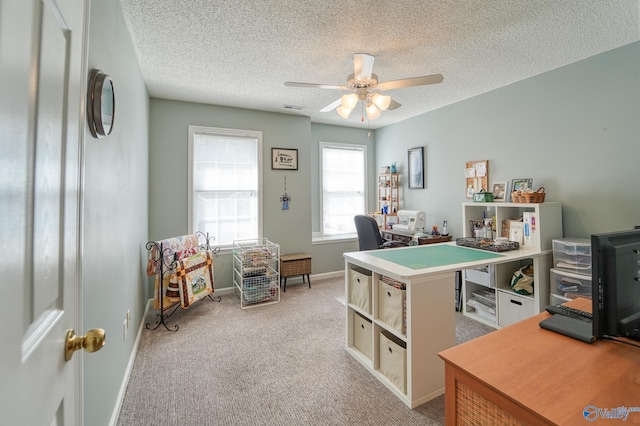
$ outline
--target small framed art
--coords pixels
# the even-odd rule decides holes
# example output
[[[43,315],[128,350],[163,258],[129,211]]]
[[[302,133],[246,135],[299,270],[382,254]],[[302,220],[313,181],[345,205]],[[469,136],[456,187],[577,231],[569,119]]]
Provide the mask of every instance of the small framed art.
[[[533,185],[532,186],[533,179],[531,178],[521,178],[517,179],[513,179],[512,184],[512,191],[510,192],[514,192],[520,190],[524,191],[525,190],[532,189]]]
[[[417,147],[408,150],[408,176],[409,180],[408,185],[409,189],[420,189],[424,188],[424,151],[423,147]]]
[[[274,170],[298,170],[298,149],[275,148],[271,148],[272,167],[270,167]]]
[[[508,192],[507,182],[496,182],[498,183],[493,183],[492,194],[493,192],[493,200],[497,202],[509,201],[508,200]]]

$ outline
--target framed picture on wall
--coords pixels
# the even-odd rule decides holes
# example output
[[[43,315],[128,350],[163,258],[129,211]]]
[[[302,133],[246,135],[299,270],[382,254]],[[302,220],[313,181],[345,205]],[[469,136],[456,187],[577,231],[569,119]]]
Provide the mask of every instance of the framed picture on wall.
[[[533,188],[532,181],[533,183],[533,178],[520,178],[516,179],[512,179],[512,187],[511,192],[514,192],[520,190],[524,191]]]
[[[496,182],[498,183],[493,183],[492,194],[493,192],[493,197],[494,201],[499,202],[508,201],[508,194],[509,196],[507,182]]]
[[[424,188],[424,147],[416,147],[408,150],[408,185],[409,189],[420,189]]]
[[[271,148],[272,167],[270,167],[274,170],[298,170],[298,149],[275,148]]]

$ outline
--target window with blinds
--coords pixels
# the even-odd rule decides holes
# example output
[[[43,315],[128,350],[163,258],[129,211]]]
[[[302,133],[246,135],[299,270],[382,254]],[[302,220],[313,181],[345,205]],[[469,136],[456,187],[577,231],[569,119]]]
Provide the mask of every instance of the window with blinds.
[[[234,240],[262,238],[262,193],[261,189],[262,151],[262,132],[189,126],[189,232],[201,231],[215,237],[215,245],[220,247],[231,246]]]
[[[360,145],[341,144],[320,142],[322,210],[322,232],[324,236],[355,233],[354,216],[360,214],[366,214],[366,189],[367,185],[366,166],[366,146]]]

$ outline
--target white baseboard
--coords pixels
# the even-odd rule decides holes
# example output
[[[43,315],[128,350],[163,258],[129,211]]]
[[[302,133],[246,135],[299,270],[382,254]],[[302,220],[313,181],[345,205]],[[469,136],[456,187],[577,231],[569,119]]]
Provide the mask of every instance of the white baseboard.
[[[132,369],[134,365],[143,329],[145,325],[148,313],[153,303],[153,299],[149,299],[142,317],[140,323],[134,344],[129,359],[116,401],[113,413],[109,423],[110,426],[116,426],[118,421],[124,398]]]
[[[120,388],[112,416],[109,423],[110,426],[116,426],[119,417],[129,380],[131,372],[133,368],[137,353],[143,329],[146,323],[146,319],[153,304],[153,299],[149,299],[140,323],[136,337]],[[310,279],[317,280],[340,277],[344,275],[344,270],[339,271],[310,275]],[[216,289],[214,294],[217,296],[229,295],[233,293],[234,286]],[[288,279],[293,283],[302,282],[302,276],[295,276]]]
[[[311,281],[318,280],[343,277],[345,273],[343,270],[331,272],[318,274],[311,274],[309,277]],[[217,288],[216,287],[214,295],[219,296],[229,295],[233,293],[233,286],[229,287]],[[287,278],[287,283],[297,284],[303,282],[302,275],[298,275]]]
[[[310,278],[319,279],[324,279],[333,278],[344,277],[345,271],[343,270],[338,270],[340,271],[328,272],[329,273],[315,274],[311,275]]]

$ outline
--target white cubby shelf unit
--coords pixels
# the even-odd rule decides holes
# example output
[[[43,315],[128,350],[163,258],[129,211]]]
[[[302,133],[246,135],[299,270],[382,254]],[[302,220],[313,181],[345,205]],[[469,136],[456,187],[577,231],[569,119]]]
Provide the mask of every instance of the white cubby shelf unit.
[[[493,223],[492,238],[503,236],[503,232],[512,220],[518,220],[524,217],[530,220],[533,216],[534,228],[528,228],[528,235],[524,237],[519,250],[532,252],[531,258],[488,265],[462,271],[462,306],[464,315],[496,328],[504,327],[544,311],[550,299],[550,285],[549,280],[552,263],[552,240],[563,237],[561,204],[557,202],[531,203],[477,202],[467,202],[462,205],[463,228],[463,237],[474,237],[471,222],[491,218]],[[527,264],[533,265],[534,281],[534,292],[530,295],[518,294],[511,289],[510,284],[513,273]]]

